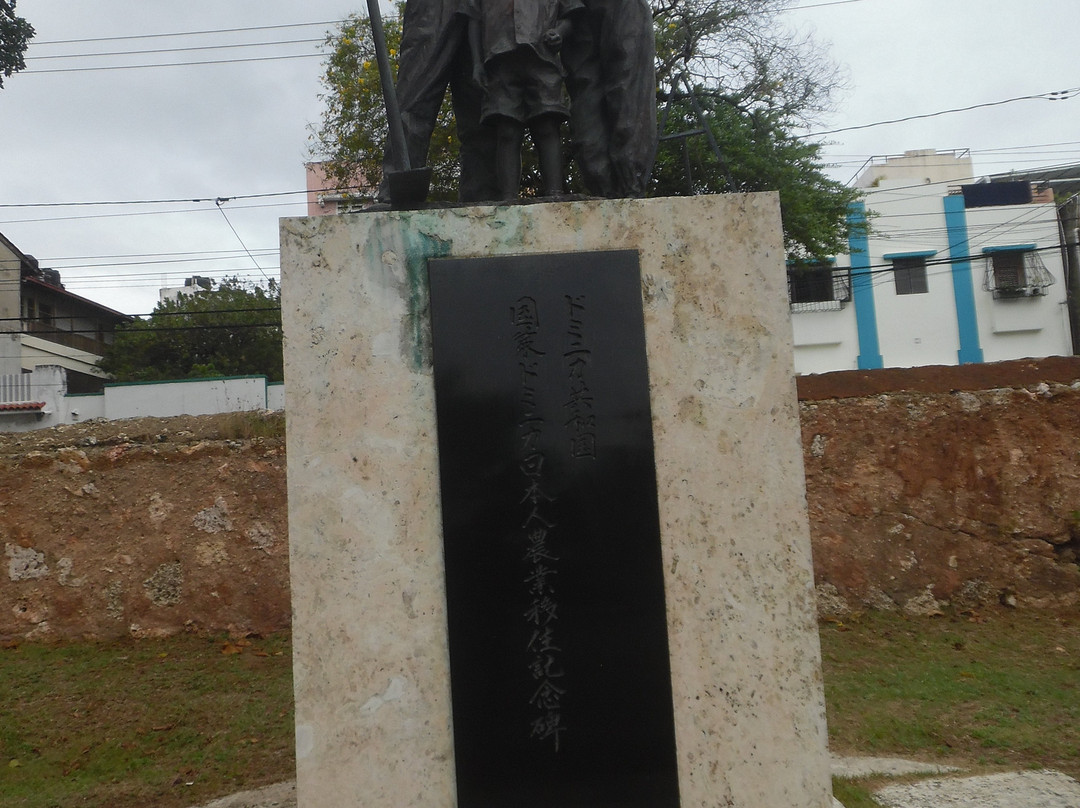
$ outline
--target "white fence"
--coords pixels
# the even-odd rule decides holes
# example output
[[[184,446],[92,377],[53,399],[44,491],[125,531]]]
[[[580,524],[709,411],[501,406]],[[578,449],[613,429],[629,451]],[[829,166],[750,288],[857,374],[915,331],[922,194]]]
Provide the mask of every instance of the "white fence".
[[[99,418],[114,420],[138,417],[164,417],[180,415],[199,415],[231,412],[284,409],[284,384],[270,382],[263,376],[226,377],[147,383],[106,384],[103,393],[67,395],[64,370],[56,366],[39,366],[31,373],[0,377],[0,431],[24,431]],[[29,404],[45,404],[30,409]]]
[[[0,375],[0,405],[8,405],[29,403],[34,401],[32,394],[31,374],[8,374]]]

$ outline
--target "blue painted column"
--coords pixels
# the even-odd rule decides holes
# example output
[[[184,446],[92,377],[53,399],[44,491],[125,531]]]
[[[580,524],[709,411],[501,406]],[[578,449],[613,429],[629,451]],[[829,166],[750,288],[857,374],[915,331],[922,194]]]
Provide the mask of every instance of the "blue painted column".
[[[984,361],[978,330],[974,291],[964,199],[962,195],[949,195],[944,198],[945,223],[947,231],[959,341],[958,364],[980,363]]]
[[[849,246],[851,269],[852,295],[855,309],[859,350],[857,369],[883,368],[883,358],[880,352],[873,287],[873,279],[870,268],[869,243],[864,202],[851,203],[847,219],[849,231]]]

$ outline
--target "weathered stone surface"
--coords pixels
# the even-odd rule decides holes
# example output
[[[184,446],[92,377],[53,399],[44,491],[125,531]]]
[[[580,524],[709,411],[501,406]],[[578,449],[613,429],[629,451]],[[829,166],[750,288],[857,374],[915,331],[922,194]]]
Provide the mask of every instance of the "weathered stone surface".
[[[451,806],[454,790],[430,348],[426,319],[426,260],[434,257],[637,248],[641,261],[682,802],[687,805],[827,807],[831,803],[814,607],[778,208],[773,195],[472,208],[283,221],[282,251],[288,426],[299,805]]]

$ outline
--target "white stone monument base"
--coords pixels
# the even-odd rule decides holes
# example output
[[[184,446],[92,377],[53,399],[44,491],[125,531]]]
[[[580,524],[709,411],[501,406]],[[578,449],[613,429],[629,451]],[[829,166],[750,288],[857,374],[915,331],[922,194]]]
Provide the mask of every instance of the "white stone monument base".
[[[630,249],[640,255],[667,606],[681,805],[705,808],[827,808],[832,801],[779,205],[774,193],[646,200],[596,201],[359,214],[283,220],[281,232],[289,466],[288,470],[299,808],[452,808],[456,802],[426,264],[428,258]]]

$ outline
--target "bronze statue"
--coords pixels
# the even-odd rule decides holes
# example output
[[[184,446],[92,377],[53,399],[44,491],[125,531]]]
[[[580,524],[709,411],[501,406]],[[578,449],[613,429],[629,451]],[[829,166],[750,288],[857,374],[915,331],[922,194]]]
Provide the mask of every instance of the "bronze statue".
[[[463,0],[406,0],[402,36],[399,50],[396,92],[411,166],[426,165],[431,136],[447,87],[451,91],[459,142],[461,175],[458,193],[461,202],[478,202],[494,199],[497,194],[492,156],[495,148],[495,130],[480,123],[481,88],[475,84],[467,38],[468,19],[463,13]],[[390,202],[386,177],[399,163],[391,145],[384,156],[384,179],[379,191],[379,201]]]
[[[529,128],[538,156],[544,196],[555,196],[564,193],[560,126],[570,115],[563,99],[563,68],[558,52],[572,27],[571,18],[584,8],[580,0],[471,0],[469,7],[469,35],[475,79],[483,89],[481,123],[496,127],[495,171],[500,200],[516,199],[519,194],[521,170],[521,150],[525,127]]]
[[[589,193],[607,197],[636,197],[644,195],[655,158],[657,143],[656,83],[655,74],[655,42],[651,10],[646,0],[584,0],[586,10],[576,21],[561,55],[567,70],[567,86],[571,101],[571,137],[576,162]]]
[[[406,0],[396,90],[410,165],[425,166],[431,134],[446,90],[450,88],[461,147],[459,201],[474,202],[516,198],[520,181],[520,150],[525,128],[529,128],[538,151],[545,195],[558,195],[564,190],[559,130],[568,115],[574,158],[589,194],[607,197],[642,197],[655,159],[657,140],[654,40],[651,11],[646,0]],[[385,175],[406,161],[396,160],[391,145],[384,159],[384,180],[379,200],[389,201]],[[570,98],[569,110],[553,97],[563,82]]]

